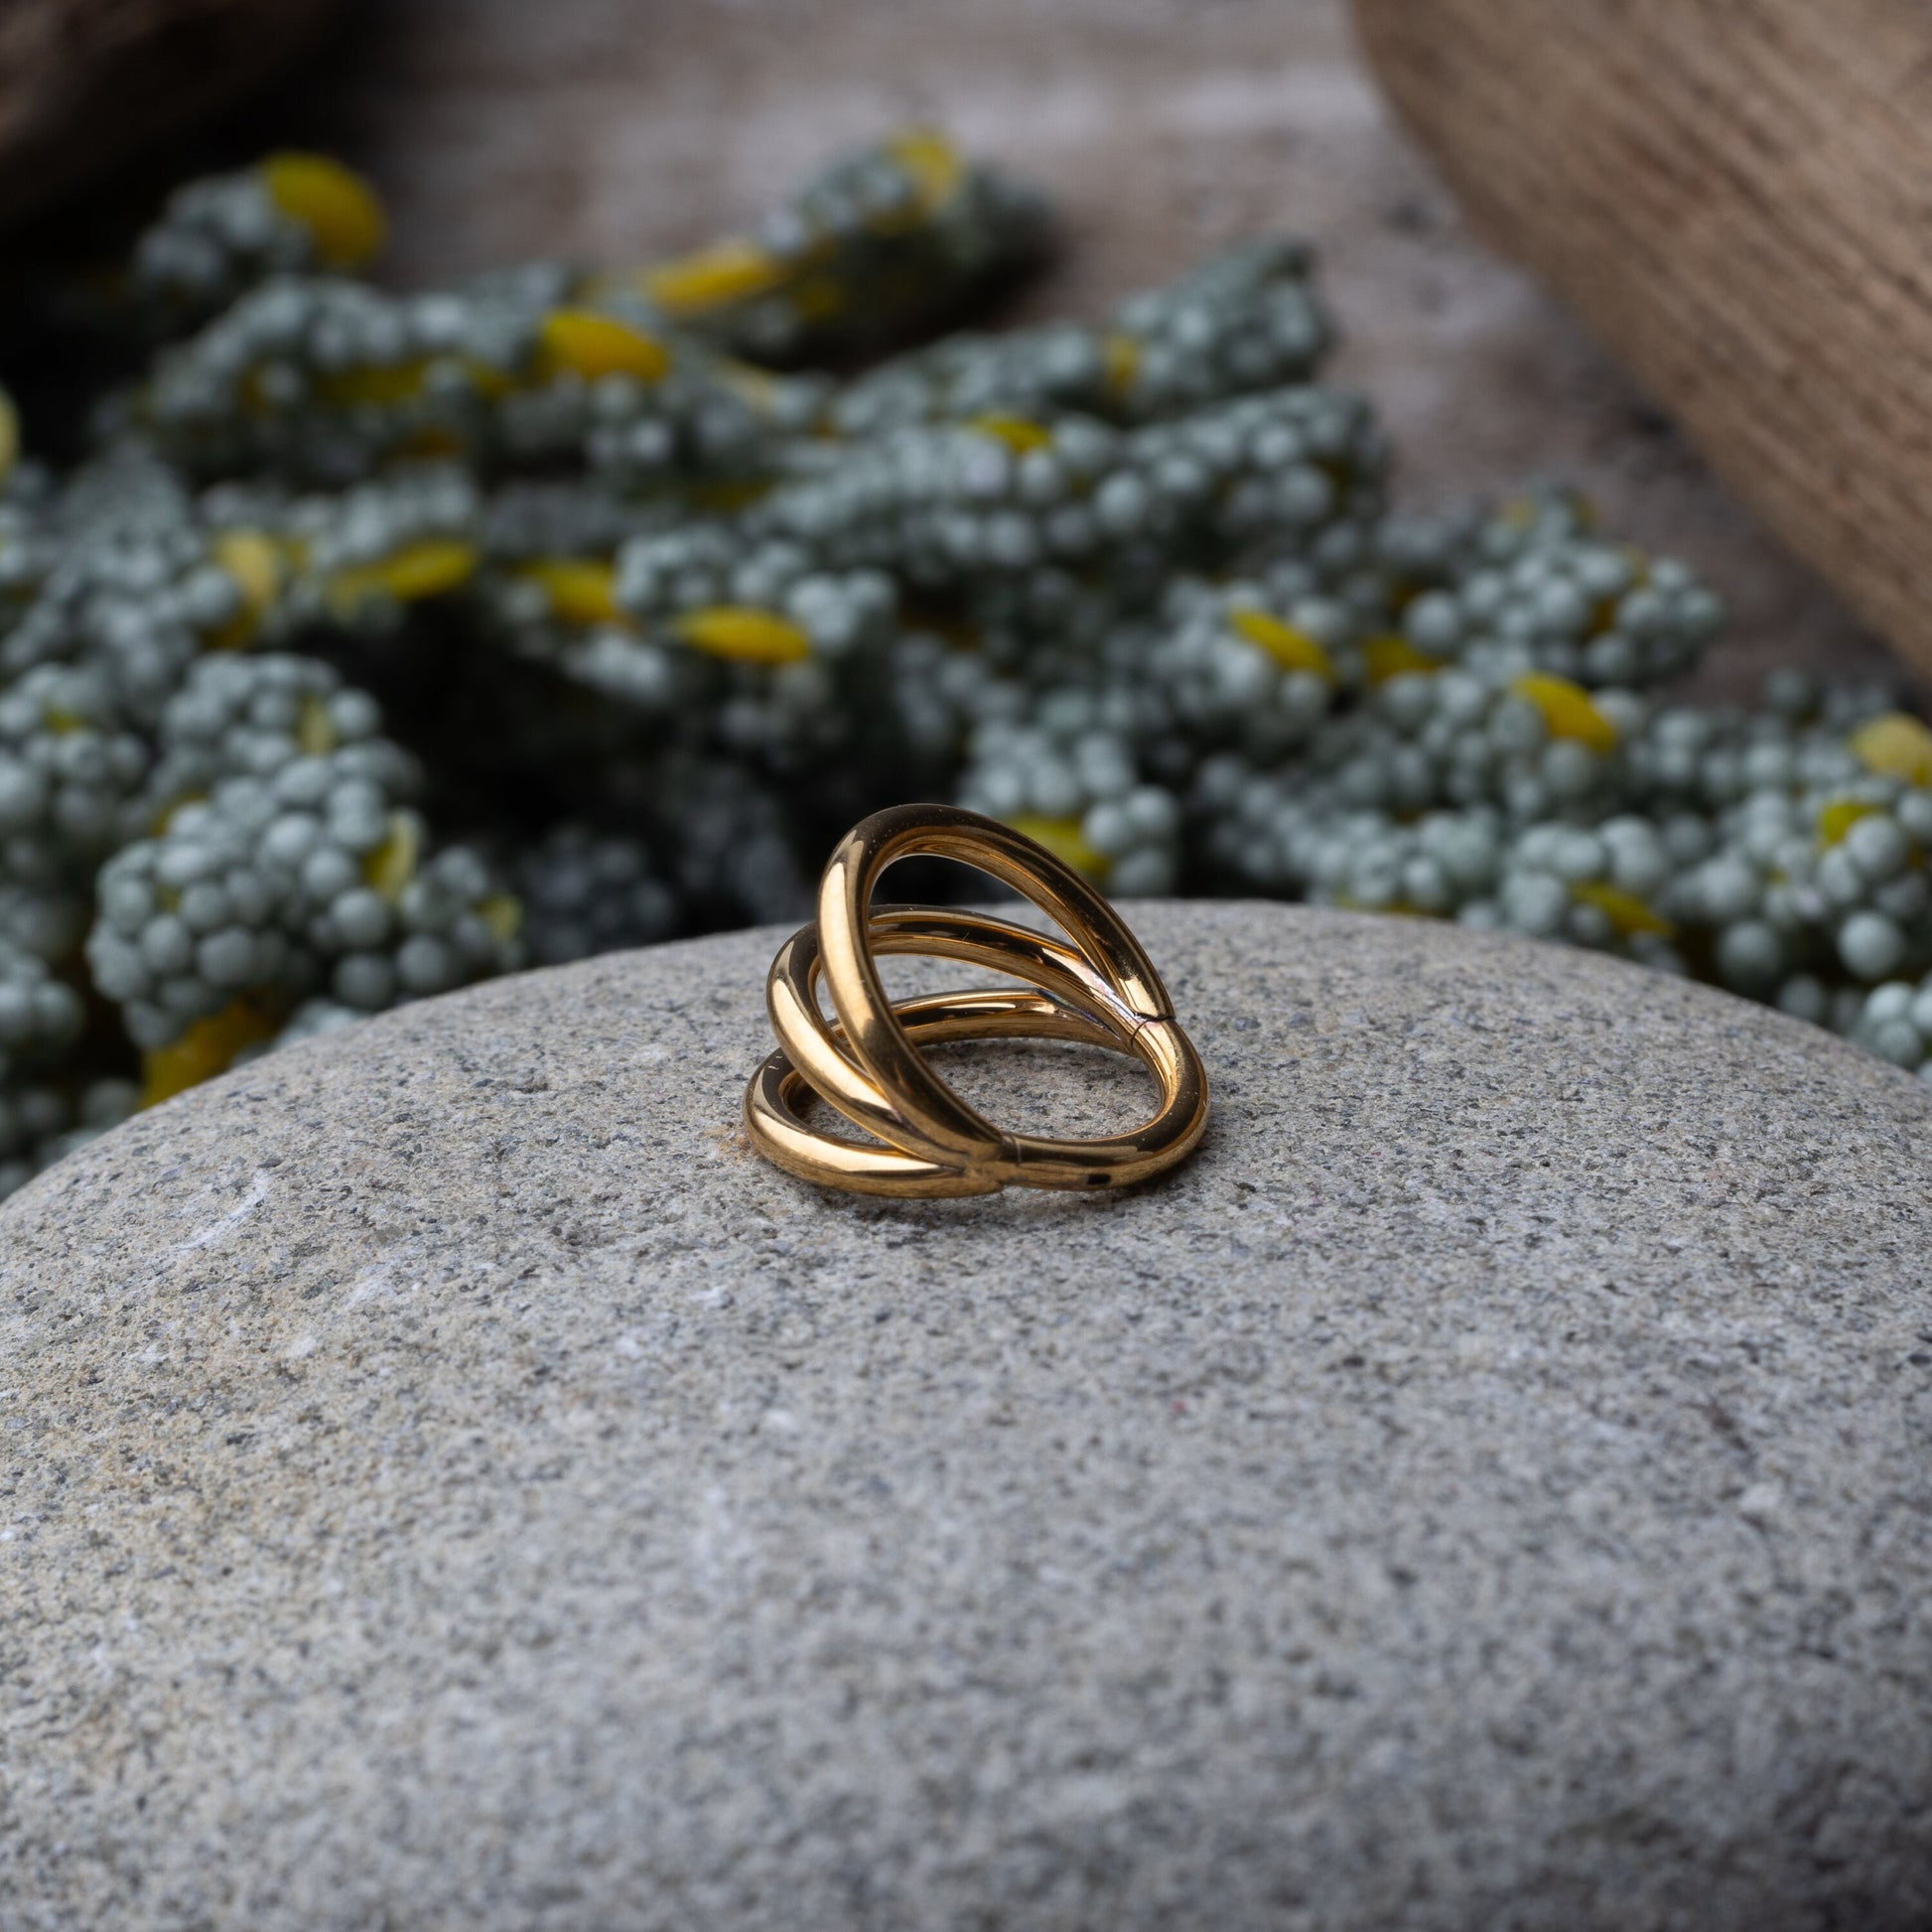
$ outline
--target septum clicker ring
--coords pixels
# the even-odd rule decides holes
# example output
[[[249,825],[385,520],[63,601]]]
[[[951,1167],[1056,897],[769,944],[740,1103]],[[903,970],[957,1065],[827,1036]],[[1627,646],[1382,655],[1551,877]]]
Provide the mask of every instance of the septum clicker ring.
[[[754,1074],[745,1098],[745,1126],[759,1153],[800,1178],[853,1191],[899,1196],[955,1196],[991,1192],[1009,1184],[1087,1190],[1118,1187],[1152,1177],[1191,1153],[1207,1124],[1207,1075],[1152,963],[1113,907],[1071,868],[1007,825],[954,807],[908,804],[870,816],[839,842],[821,880],[816,918],[780,947],[767,979],[767,1007],[779,1046]],[[1132,1054],[1149,1066],[1162,1090],[1161,1109],[1140,1127],[1108,1138],[1066,1139],[1011,1133],[986,1120],[930,1068],[922,1048],[954,1039],[1048,1036]],[[1066,929],[1071,944],[989,915],[947,908],[871,908],[877,879],[895,860],[916,854],[952,858],[978,868],[1023,894]],[[885,954],[923,954],[978,964],[1025,982],[1027,986],[889,1002],[875,961]],[[812,1127],[799,1110],[808,1090],[875,1140],[853,1140]],[[820,985],[831,995],[834,1019],[820,1011]]]

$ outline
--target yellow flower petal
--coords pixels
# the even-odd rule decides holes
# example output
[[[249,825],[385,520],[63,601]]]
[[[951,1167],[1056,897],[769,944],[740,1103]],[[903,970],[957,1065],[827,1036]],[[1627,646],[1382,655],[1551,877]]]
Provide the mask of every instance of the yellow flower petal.
[[[330,157],[285,151],[271,156],[262,165],[261,174],[269,196],[279,211],[309,230],[323,261],[333,268],[352,269],[367,263],[381,250],[387,229],[381,205],[369,183]]]
[[[1827,847],[1838,844],[1858,821],[1877,811],[1879,807],[1869,802],[1848,798],[1832,800],[1821,809],[1817,822],[1819,843]]]
[[[816,322],[826,321],[844,312],[848,305],[849,295],[845,286],[831,273],[819,273],[800,281],[792,291],[789,299],[792,310],[801,320]]]
[[[1081,834],[1081,821],[1076,818],[1053,819],[1024,813],[1007,821],[1014,829],[1041,846],[1064,863],[1096,882],[1104,880],[1109,868],[1109,861],[1087,844]]]
[[[273,1036],[275,1025],[261,1008],[246,997],[235,1000],[216,1014],[196,1021],[177,1041],[143,1053],[141,1106],[151,1107],[223,1072],[243,1048]]]
[[[450,539],[427,539],[405,546],[375,563],[340,570],[329,581],[329,601],[339,610],[350,609],[370,596],[385,595],[407,603],[451,591],[466,582],[477,566],[478,554],[473,545]]]
[[[207,797],[206,791],[197,789],[189,791],[165,805],[156,815],[149,826],[149,837],[159,838],[164,835],[178,813],[190,804],[204,802]],[[160,896],[165,905],[172,910],[179,897],[165,889]]]
[[[241,594],[242,608],[227,621],[207,635],[206,642],[213,649],[240,649],[250,642],[281,588],[283,573],[282,555],[274,539],[259,531],[234,530],[221,533],[210,546],[212,558],[235,582]]]
[[[1133,336],[1120,332],[1112,332],[1103,339],[1102,348],[1105,383],[1109,392],[1117,396],[1125,394],[1131,387],[1138,372],[1141,358],[1140,345]]]
[[[1431,657],[1418,650],[1402,635],[1387,633],[1369,639],[1364,646],[1365,669],[1370,684],[1378,686],[1399,675],[1436,673],[1444,669],[1446,660]]]
[[[1577,740],[1599,754],[1615,749],[1618,734],[1613,724],[1599,711],[1584,688],[1569,680],[1543,673],[1530,673],[1513,680],[1511,692],[1536,706],[1552,738]]]
[[[319,379],[317,389],[327,403],[345,408],[361,406],[387,407],[415,399],[422,393],[429,358],[418,356],[391,364],[374,364],[336,371]]]
[[[679,638],[713,655],[731,660],[770,665],[802,660],[811,654],[810,636],[797,624],[773,613],[752,607],[718,606],[696,610],[678,619],[670,627]]]
[[[670,351],[654,338],[613,317],[592,310],[559,308],[546,315],[539,329],[540,361],[546,373],[570,371],[590,381],[610,375],[627,375],[643,381],[656,381],[670,369]]]
[[[1016,415],[997,413],[987,413],[968,419],[965,426],[995,439],[1017,454],[1048,446],[1051,441],[1051,432],[1039,423]]]
[[[388,838],[364,857],[363,868],[364,883],[391,903],[396,901],[415,875],[421,852],[423,826],[413,811],[399,810],[390,814]]]
[[[553,616],[563,622],[577,624],[624,621],[624,615],[614,598],[615,566],[597,559],[542,559],[524,566],[519,574],[541,585],[548,596]]]
[[[957,191],[966,169],[958,149],[942,134],[932,129],[910,128],[887,140],[886,151],[915,180],[919,210],[923,214],[939,207]]]
[[[1254,607],[1241,607],[1228,612],[1229,623],[1244,639],[1261,647],[1284,671],[1308,671],[1332,683],[1335,674],[1332,662],[1319,642],[1306,631]]]
[[[1606,883],[1576,884],[1572,889],[1573,898],[1595,906],[1604,912],[1617,932],[1624,937],[1640,934],[1654,934],[1668,939],[1675,936],[1676,927],[1634,895]]]
[[[509,894],[493,896],[480,902],[477,907],[478,913],[500,943],[507,943],[516,937],[522,927],[523,909],[519,901]]]
[[[325,756],[337,748],[337,733],[326,701],[311,692],[303,696],[299,704],[296,742],[301,752],[308,756]]]
[[[639,281],[648,299],[676,320],[701,316],[765,293],[784,283],[788,266],[750,240],[732,238],[644,271]]]
[[[696,480],[685,486],[683,494],[690,507],[718,514],[729,514],[757,501],[769,492],[773,485],[767,479],[723,479]]]
[[[1428,911],[1408,901],[1399,899],[1377,904],[1366,904],[1347,893],[1338,893],[1329,901],[1338,909],[1347,909],[1377,915],[1424,919],[1440,919],[1447,915]]]
[[[1854,733],[1850,741],[1851,748],[1867,769],[1918,786],[1932,785],[1932,730],[1919,720],[1904,713],[1889,713],[1871,720]]]

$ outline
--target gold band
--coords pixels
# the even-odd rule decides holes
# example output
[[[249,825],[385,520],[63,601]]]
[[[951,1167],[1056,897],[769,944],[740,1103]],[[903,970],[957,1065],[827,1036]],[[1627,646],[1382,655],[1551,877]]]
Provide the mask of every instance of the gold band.
[[[873,815],[843,838],[821,877],[817,917],[779,948],[767,980],[767,1005],[779,1048],[756,1072],[746,1092],[745,1121],[753,1142],[767,1159],[801,1178],[854,1191],[902,1196],[954,1196],[991,1192],[1009,1183],[1057,1188],[1117,1187],[1149,1177],[1181,1160],[1197,1144],[1207,1120],[1207,1076],[1152,963],[1112,906],[1071,868],[1007,825],[957,808],[909,804]],[[1050,1036],[1136,1055],[1152,1070],[1163,1092],[1159,1113],[1132,1132],[1090,1140],[1009,1134],[985,1119],[932,1070],[920,1048],[952,1039]],[[894,860],[917,854],[960,860],[1013,887],[1060,923],[1072,945],[988,915],[943,908],[870,909],[877,879]],[[1032,991],[989,990],[889,1002],[875,960],[883,954],[921,954],[979,964],[1026,982]],[[813,1129],[798,1110],[807,1088],[876,1141],[845,1139]],[[830,993],[835,1019],[827,1021],[818,1004],[821,983]]]

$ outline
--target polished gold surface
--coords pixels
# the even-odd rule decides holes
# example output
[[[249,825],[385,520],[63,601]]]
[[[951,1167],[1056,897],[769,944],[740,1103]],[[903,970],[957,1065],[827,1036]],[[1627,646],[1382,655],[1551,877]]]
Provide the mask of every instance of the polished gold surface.
[[[780,1047],[755,1073],[744,1100],[747,1129],[760,1154],[803,1179],[854,1191],[900,1196],[955,1196],[992,1192],[1010,1183],[1054,1188],[1117,1187],[1148,1178],[1185,1158],[1205,1130],[1208,1105],[1206,1074],[1151,961],[1113,907],[1071,868],[1007,825],[955,807],[910,804],[875,814],[845,835],[821,877],[816,918],[780,947],[767,979],[767,1007]],[[1160,1110],[1140,1128],[1108,1138],[1065,1139],[1009,1133],[982,1117],[930,1067],[922,1048],[955,1039],[1047,1036],[1133,1054],[1152,1070],[1163,1094]],[[1071,934],[1071,944],[988,915],[943,908],[871,908],[878,878],[895,860],[915,855],[945,857],[974,866],[1024,895]],[[885,954],[923,954],[981,965],[1023,981],[1029,990],[984,990],[889,1002],[875,960]],[[809,1091],[876,1140],[855,1140],[816,1130],[799,1111]],[[820,987],[829,992],[834,1018],[820,1011]]]

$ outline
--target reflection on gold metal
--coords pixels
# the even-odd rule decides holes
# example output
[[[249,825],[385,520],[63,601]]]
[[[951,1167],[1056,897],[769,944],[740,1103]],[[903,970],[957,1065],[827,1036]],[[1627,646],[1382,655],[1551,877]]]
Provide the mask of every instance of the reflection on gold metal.
[[[1204,1131],[1208,1107],[1206,1074],[1153,965],[1118,913],[1079,874],[1037,844],[1000,822],[945,805],[906,805],[868,817],[841,840],[821,878],[816,918],[780,947],[767,979],[767,1005],[779,1047],[758,1070],[746,1091],[745,1120],[754,1143],[768,1160],[806,1180],[854,1191],[898,1196],[954,1196],[994,1192],[1008,1184],[1086,1190],[1117,1187],[1147,1179],[1184,1159]],[[1092,1140],[1011,1134],[985,1119],[935,1073],[920,1049],[944,1041],[1016,1035],[1071,1040],[1138,1056],[1159,1081],[1163,1103],[1154,1118],[1128,1133]],[[959,860],[1017,890],[1065,928],[1072,945],[986,914],[943,908],[871,908],[877,879],[892,862],[914,854]],[[875,960],[884,954],[917,954],[967,961],[1023,980],[1028,990],[983,990],[889,1002]],[[799,1112],[807,1088],[876,1142],[819,1132]],[[829,992],[835,1018],[820,1012],[820,985]]]

